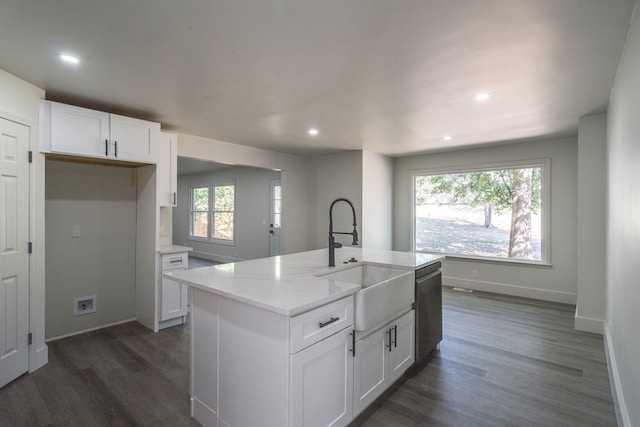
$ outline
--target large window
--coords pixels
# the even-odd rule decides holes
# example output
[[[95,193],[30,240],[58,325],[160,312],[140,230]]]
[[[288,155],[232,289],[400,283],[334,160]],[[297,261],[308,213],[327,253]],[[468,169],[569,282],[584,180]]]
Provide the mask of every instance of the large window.
[[[478,258],[491,258],[547,263],[545,233],[546,215],[546,192],[548,160],[510,166],[498,166],[477,170],[469,170],[450,172],[421,172],[413,175],[414,197],[414,250],[421,252],[438,252],[446,254]]]
[[[191,238],[198,238],[229,243],[233,243],[234,239],[235,223],[235,187],[232,183],[223,185],[218,185],[191,187],[190,234]]]

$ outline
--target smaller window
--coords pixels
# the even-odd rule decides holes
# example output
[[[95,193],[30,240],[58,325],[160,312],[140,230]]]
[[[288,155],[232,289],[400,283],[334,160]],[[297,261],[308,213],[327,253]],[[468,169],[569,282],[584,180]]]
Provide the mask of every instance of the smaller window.
[[[215,185],[213,188],[214,199],[213,206],[213,238],[224,240],[234,240],[235,208],[235,189],[234,185]]]
[[[235,229],[235,186],[231,184],[222,185],[200,186],[191,188],[190,222],[190,237],[198,239],[204,239],[214,241],[218,240],[227,243],[234,241]]]
[[[190,227],[190,235],[193,237],[204,238],[208,238],[209,196],[209,187],[192,187],[191,192]]]

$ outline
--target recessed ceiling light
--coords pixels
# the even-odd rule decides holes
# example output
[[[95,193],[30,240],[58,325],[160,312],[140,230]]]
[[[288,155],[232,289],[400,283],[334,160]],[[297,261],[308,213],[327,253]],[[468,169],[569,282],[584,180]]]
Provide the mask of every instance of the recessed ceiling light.
[[[319,132],[318,129],[312,128],[310,129],[309,129],[308,133],[310,134],[308,135],[314,136],[318,135]]]
[[[79,58],[76,57],[71,55],[66,54],[62,54],[58,57],[62,60],[66,62],[74,64],[78,64],[80,62]]]
[[[452,136],[448,135],[444,136],[443,139],[444,141],[448,141],[452,140]]]
[[[476,95],[474,99],[479,102],[482,102],[487,100],[490,98],[490,94],[485,92],[481,92]]]

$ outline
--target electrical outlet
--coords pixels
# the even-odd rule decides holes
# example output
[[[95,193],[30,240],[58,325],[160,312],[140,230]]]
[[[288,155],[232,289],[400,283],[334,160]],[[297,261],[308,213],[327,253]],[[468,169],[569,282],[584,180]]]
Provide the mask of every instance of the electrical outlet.
[[[73,225],[72,228],[72,237],[77,238],[81,236],[81,226],[79,225]]]
[[[472,270],[472,276],[473,278],[477,278],[479,277],[478,275],[478,271],[476,270]]]

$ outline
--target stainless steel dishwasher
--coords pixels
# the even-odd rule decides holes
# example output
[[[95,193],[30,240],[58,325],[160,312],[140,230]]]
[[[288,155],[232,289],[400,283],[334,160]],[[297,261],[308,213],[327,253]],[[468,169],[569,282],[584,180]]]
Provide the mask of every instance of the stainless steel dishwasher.
[[[415,344],[416,354],[416,363],[420,362],[436,348],[442,339],[442,283],[440,267],[442,263],[438,262],[415,271],[415,292],[416,340]]]

